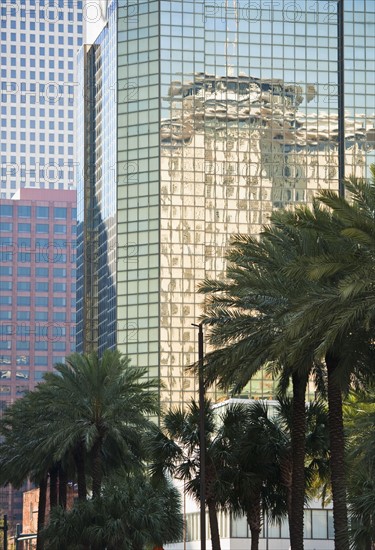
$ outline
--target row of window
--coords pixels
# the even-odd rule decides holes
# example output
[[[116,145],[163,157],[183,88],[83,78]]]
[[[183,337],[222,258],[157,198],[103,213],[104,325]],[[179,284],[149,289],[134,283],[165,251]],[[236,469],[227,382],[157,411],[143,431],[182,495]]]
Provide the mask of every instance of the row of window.
[[[12,237],[0,236],[0,246],[7,247],[17,247],[25,252],[26,250],[33,252],[38,251],[42,248],[53,248],[59,251],[68,248],[71,250],[75,250],[77,246],[75,241],[68,241],[65,239],[56,239],[52,240],[40,237],[35,238],[34,247],[36,248],[31,249],[33,242],[30,237],[19,237],[13,240]],[[0,222],[0,235],[4,232],[12,232],[12,222]],[[48,229],[48,224],[42,224],[42,225]],[[30,227],[30,223],[26,225]]]
[[[34,311],[33,316],[34,320],[39,322],[44,322],[48,323],[49,316],[54,325],[55,322],[59,323],[58,327],[61,327],[60,323],[62,322],[64,323],[68,322],[67,319],[68,316],[66,312],[52,311],[54,312],[42,311]],[[16,320],[23,321],[31,321],[31,312],[20,310],[16,312]],[[71,320],[70,325],[75,321],[76,317],[76,313],[71,313]],[[2,319],[7,321],[11,320],[11,316],[9,319]],[[9,326],[8,324],[4,326]]]
[[[69,271],[65,268],[53,268],[53,278],[66,278]],[[17,277],[31,277],[31,267],[17,267]],[[35,267],[35,277],[49,278],[49,268],[43,268]],[[5,276],[13,276],[13,270],[12,266],[0,266],[0,277]],[[76,276],[76,269],[71,269],[71,277],[74,279]]]
[[[49,219],[50,211],[53,216],[53,219],[67,219],[68,208],[64,207],[53,207],[53,209],[47,206],[35,206],[35,214],[36,218],[43,219]],[[17,207],[13,207],[13,205],[2,204],[0,207],[0,216],[9,217],[13,217],[15,209],[17,208],[18,217],[29,218],[31,217],[31,206],[19,205]],[[76,218],[76,208],[71,208],[71,216],[74,221]]]
[[[35,252],[35,262],[38,263],[54,263],[52,264],[62,263],[66,264],[68,261],[68,256],[57,251],[45,249],[44,251]],[[17,261],[20,263],[32,263],[32,255],[30,252],[22,251],[17,254]],[[13,252],[9,251],[0,251],[0,262],[9,262],[13,261]],[[76,259],[76,255],[72,254],[69,259],[69,262],[75,265]]]
[[[38,307],[48,307],[50,303],[49,296],[35,296],[34,301],[34,305]],[[31,296],[17,296],[17,305],[22,306],[31,306]],[[67,303],[67,299],[64,297],[54,297],[52,303],[53,307],[66,307]],[[12,305],[13,301],[13,296],[5,296],[1,295],[0,298],[0,305]],[[71,298],[71,307],[74,308],[75,306],[75,298]],[[36,290],[43,292],[48,292],[48,289],[40,288]],[[41,285],[42,288],[44,283],[36,283],[36,285]]]
[[[75,241],[68,242],[64,240],[59,239],[59,241],[54,240],[53,242],[49,242],[49,245],[57,246],[62,247],[69,247],[75,250],[76,246]],[[36,233],[41,234],[46,233],[50,233],[51,229],[51,225],[47,224],[38,224],[38,222],[35,226]],[[31,223],[18,223],[17,229],[19,233],[31,233]],[[13,226],[12,222],[0,222],[0,232],[10,232],[13,230]],[[72,224],[71,228],[71,232],[76,235],[76,226]],[[58,229],[57,232],[60,233],[66,233],[66,231]],[[41,246],[37,244],[42,239],[36,239],[36,246]],[[58,225],[58,227],[64,227],[66,226]],[[62,244],[63,242],[68,244]],[[54,228],[55,231],[55,225]]]
[[[52,351],[66,351],[68,346],[65,341],[57,341],[52,343]],[[30,341],[17,341],[15,348],[17,350],[30,350]],[[34,350],[39,350],[41,351],[48,350],[48,341],[43,341],[39,342],[35,342],[34,346]],[[0,349],[5,350],[12,350],[12,342],[8,341],[0,340]],[[34,364],[42,364],[37,355],[34,360]],[[44,358],[46,362],[49,357],[45,356]]]
[[[50,118],[59,117],[57,118],[65,119],[67,115],[66,111],[62,109],[57,109],[59,110],[49,108],[47,112],[45,108],[39,107],[38,112],[36,112],[36,108],[32,107],[28,109],[25,107],[19,107],[18,105],[19,113],[21,117],[25,117],[25,116],[42,118],[46,116]],[[16,117],[17,113],[17,107],[10,107],[11,115]],[[2,131],[1,135],[2,139],[8,138],[6,132]],[[73,118],[73,111],[68,111],[68,118]]]
[[[24,104],[29,103],[27,104],[33,105],[37,104],[44,105],[56,105],[63,106],[66,104],[71,104],[72,98],[72,93],[66,93],[65,95],[59,94],[58,99],[55,95],[51,97],[47,98],[42,94],[32,94],[29,92],[25,94],[20,95],[16,92],[12,93],[8,91],[1,93],[0,99],[2,103],[7,103],[9,98],[9,103]],[[43,136],[43,140],[45,140],[45,134],[40,134]],[[23,77],[21,73],[21,78],[26,78],[26,76]],[[73,118],[73,114],[71,117],[68,114],[69,118]],[[35,133],[32,133],[34,137],[35,141]],[[21,132],[21,138],[24,133]]]
[[[60,9],[67,8],[71,11],[76,6],[77,10],[82,10],[82,0],[12,0],[4,3],[8,3],[8,9],[18,10],[19,6],[23,6],[27,5],[32,6],[37,6],[51,8],[56,9],[57,5]]]
[[[18,371],[15,373],[13,373],[13,378],[14,376],[16,380],[29,380],[30,378],[30,374],[28,370],[21,370],[23,371]],[[9,370],[0,370],[0,381],[5,380],[10,380],[12,377],[12,372]],[[45,375],[46,370],[37,370],[35,371],[34,372],[34,380],[37,381],[41,381],[43,378],[44,373]],[[62,358],[60,358],[60,362]],[[1,393],[5,393],[4,391]]]
[[[49,282],[42,281],[44,282],[35,282],[35,291],[44,292],[49,292],[50,287]],[[52,288],[54,292],[67,292],[68,286],[66,283],[60,282],[54,282]],[[16,285],[15,285],[18,291],[31,291],[31,283],[29,282],[18,281]],[[13,281],[6,281],[0,280],[0,291],[12,291],[13,287]],[[76,283],[71,283],[70,288],[71,292],[74,293],[76,292]],[[3,298],[7,297],[0,297],[0,301]]]

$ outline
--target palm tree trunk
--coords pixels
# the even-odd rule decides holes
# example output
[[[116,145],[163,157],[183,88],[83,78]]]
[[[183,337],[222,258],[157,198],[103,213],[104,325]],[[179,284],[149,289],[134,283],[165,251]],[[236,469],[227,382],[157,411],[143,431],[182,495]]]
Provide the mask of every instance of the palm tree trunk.
[[[84,449],[84,445],[80,442],[74,451],[74,460],[76,468],[77,473],[78,493],[78,500],[82,501],[86,500],[87,492],[86,481],[85,468]]]
[[[212,499],[208,499],[207,504],[209,516],[211,535],[212,550],[221,550],[221,546],[220,539],[218,522],[217,513],[215,503]]]
[[[67,474],[64,468],[60,462],[59,467],[59,473],[58,471],[59,477],[59,504],[64,510],[66,509],[67,501]]]
[[[304,509],[305,487],[305,472],[304,468],[306,437],[306,408],[305,399],[308,376],[295,373],[292,376],[293,394],[292,429],[291,437],[292,449],[292,475],[291,498],[291,513],[289,529],[290,535],[291,550],[303,550],[304,546]]]
[[[252,506],[248,508],[247,513],[247,521],[250,528],[251,536],[251,550],[259,550],[259,539],[262,525],[261,506],[261,496],[260,491],[256,494],[253,494],[252,502]]]
[[[293,468],[291,452],[289,452],[287,456],[284,456],[280,463],[280,467],[281,483],[285,487],[286,491],[287,509],[288,515],[289,525],[291,525],[292,511],[292,482]]]
[[[37,541],[36,550],[43,550],[44,546],[41,536],[41,532],[44,526],[46,514],[47,494],[48,478],[47,474],[40,479],[39,484],[39,495],[38,510],[37,533]]]
[[[327,367],[328,379],[328,393],[329,425],[331,460],[330,459],[333,508],[333,514],[335,545],[335,550],[349,550],[348,521],[347,514],[346,485],[345,464],[344,460],[345,444],[342,409],[342,395],[338,370],[339,361],[338,357],[330,353],[327,353],[325,359]]]
[[[98,437],[97,441],[94,443],[92,452],[93,454],[92,477],[93,498],[99,497],[101,493],[102,471],[102,459],[101,455],[102,451],[102,437]]]
[[[50,510],[58,505],[58,500],[57,484],[58,476],[58,466],[56,463],[49,471],[49,476],[50,484],[49,482],[50,495],[49,493],[50,499]]]

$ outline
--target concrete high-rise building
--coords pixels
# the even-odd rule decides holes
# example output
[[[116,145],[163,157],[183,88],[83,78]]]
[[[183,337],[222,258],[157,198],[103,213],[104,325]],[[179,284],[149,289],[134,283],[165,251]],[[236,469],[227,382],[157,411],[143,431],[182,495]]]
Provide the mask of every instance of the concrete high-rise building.
[[[131,357],[133,364],[148,367],[149,375],[159,377],[164,384],[160,399],[167,404],[185,402],[196,389],[196,382],[184,369],[197,358],[197,331],[192,327],[201,313],[201,298],[196,292],[198,283],[206,277],[221,277],[226,266],[223,258],[231,235],[240,232],[257,234],[274,208],[309,202],[320,189],[339,189],[344,175],[367,176],[369,163],[374,161],[375,135],[375,3],[371,0],[243,2],[134,1],[114,0],[109,3],[108,23],[93,45],[84,47],[80,52],[81,103],[79,107],[79,162],[84,167],[78,187],[78,261],[77,330],[79,350],[116,346]],[[273,381],[261,375],[254,377],[246,391],[249,396],[273,396]]]
[[[47,371],[51,371],[54,364],[61,361],[75,349],[76,241],[76,191],[54,190],[20,189],[11,199],[2,200],[0,206],[0,417],[9,404],[29,390],[33,389]],[[22,495],[7,489],[0,489],[0,511],[7,513],[10,521],[22,521]]]
[[[52,189],[69,189],[76,186],[74,157],[75,137],[74,129],[75,103],[77,96],[77,52],[82,43],[83,35],[83,13],[82,0],[0,0],[1,47],[1,92],[0,97],[1,119],[1,152],[0,198],[10,198],[18,188],[29,187]]]

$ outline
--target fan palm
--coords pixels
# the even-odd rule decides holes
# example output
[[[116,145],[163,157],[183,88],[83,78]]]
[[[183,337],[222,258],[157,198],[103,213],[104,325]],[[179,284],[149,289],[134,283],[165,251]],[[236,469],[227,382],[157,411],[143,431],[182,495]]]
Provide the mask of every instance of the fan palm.
[[[176,479],[184,480],[185,491],[199,501],[200,497],[200,443],[199,420],[199,406],[194,400],[190,403],[187,412],[181,409],[169,410],[162,418],[160,431],[156,426],[154,430],[154,436],[149,446],[151,457],[150,471],[155,479],[162,478],[166,472]],[[225,464],[226,452],[217,433],[215,414],[208,399],[205,403],[206,466],[205,470],[206,490],[206,501],[210,522],[212,546],[213,550],[220,550],[220,539],[217,515],[218,509],[227,504],[231,486],[231,481],[225,473],[226,469]]]

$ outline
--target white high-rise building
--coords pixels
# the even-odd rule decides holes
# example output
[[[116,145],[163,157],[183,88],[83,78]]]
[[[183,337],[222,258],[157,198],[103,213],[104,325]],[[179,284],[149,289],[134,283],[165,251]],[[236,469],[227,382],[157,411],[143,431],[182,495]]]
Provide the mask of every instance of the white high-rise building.
[[[76,74],[77,52],[82,43],[84,13],[81,0],[1,0],[1,34],[0,38],[1,50],[1,165],[0,198],[11,198],[18,188],[31,187],[51,189],[70,189],[75,187],[76,166],[74,162],[74,131],[75,105],[77,97],[77,78]]]

